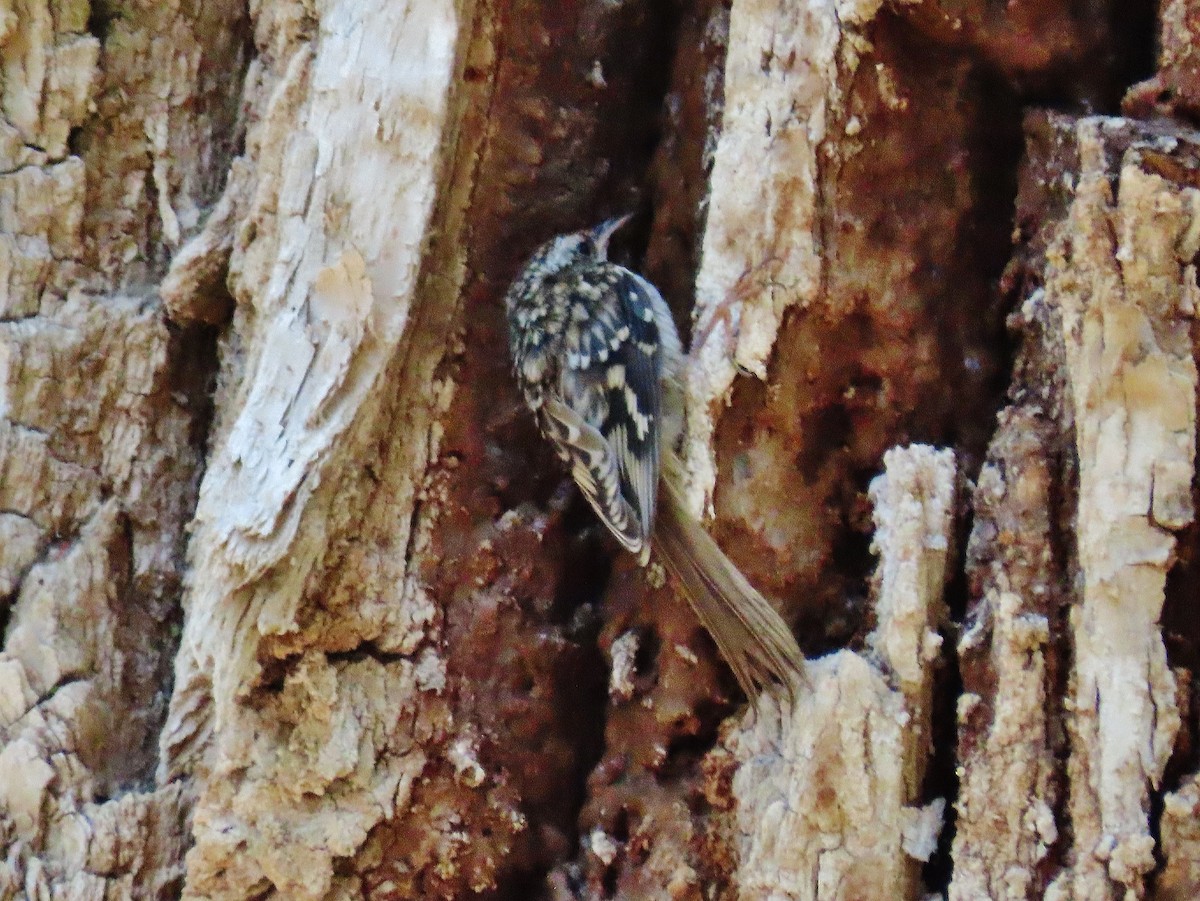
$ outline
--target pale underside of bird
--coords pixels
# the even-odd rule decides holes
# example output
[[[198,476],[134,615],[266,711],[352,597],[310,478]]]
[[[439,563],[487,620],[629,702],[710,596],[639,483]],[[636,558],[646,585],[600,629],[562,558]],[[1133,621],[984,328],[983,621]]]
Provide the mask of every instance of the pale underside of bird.
[[[646,564],[652,545],[681,584],[692,607],[748,696],[777,683],[790,694],[803,676],[804,661],[796,641],[777,611],[749,582],[687,510],[682,496],[683,470],[675,450],[685,422],[681,378],[684,360],[678,333],[668,307],[656,288],[635,272],[607,260],[608,241],[628,216],[582,231],[561,235],[543,244],[520,271],[506,295],[510,345],[518,384],[544,435],[552,442],[589,504],[619,543]]]

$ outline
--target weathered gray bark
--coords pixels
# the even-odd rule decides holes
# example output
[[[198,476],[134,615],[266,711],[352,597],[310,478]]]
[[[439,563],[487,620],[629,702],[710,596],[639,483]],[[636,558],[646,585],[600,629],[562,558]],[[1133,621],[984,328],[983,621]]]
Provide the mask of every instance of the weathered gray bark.
[[[1191,898],[1200,895],[1196,720],[1195,327],[1200,221],[1200,141],[1185,123],[1200,107],[1195,0],[1163,2],[1158,74],[1121,64],[1148,51],[1150,5],[834,2],[384,2],[0,0],[0,754],[0,898],[924,898]],[[509,379],[501,293],[522,258],[547,236],[628,208],[652,209],[643,266],[690,328],[688,461],[692,507],[819,658],[793,706],[769,695],[746,703],[662,571],[614,555],[534,430]],[[1044,97],[1077,114],[1030,111]]]

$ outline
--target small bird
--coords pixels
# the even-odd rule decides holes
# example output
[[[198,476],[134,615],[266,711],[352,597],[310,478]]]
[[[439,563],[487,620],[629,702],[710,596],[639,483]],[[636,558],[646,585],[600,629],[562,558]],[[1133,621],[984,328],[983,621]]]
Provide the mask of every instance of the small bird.
[[[549,240],[531,256],[505,295],[510,345],[517,382],[544,435],[554,446],[590,505],[619,543],[646,565],[652,536],[665,564],[679,580],[699,620],[711,634],[744,691],[752,698],[758,689],[779,681],[790,695],[804,671],[804,659],[792,633],[769,602],[757,592],[686,509],[682,496],[683,468],[675,450],[683,428],[682,347],[671,313],[658,291],[643,277],[607,259],[609,240],[631,217],[625,216]],[[656,505],[661,501],[663,509],[655,531]]]

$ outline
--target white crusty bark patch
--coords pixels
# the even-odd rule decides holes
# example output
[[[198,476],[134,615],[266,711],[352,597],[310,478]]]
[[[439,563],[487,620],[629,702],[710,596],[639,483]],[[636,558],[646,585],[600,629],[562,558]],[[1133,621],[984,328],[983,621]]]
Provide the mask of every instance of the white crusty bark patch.
[[[1075,897],[1120,897],[1120,885],[1140,894],[1144,876],[1155,867],[1149,820],[1151,789],[1158,787],[1179,723],[1174,686],[1158,622],[1176,539],[1174,533],[1193,520],[1191,488],[1195,459],[1196,374],[1191,336],[1197,289],[1193,261],[1200,243],[1200,191],[1180,187],[1139,168],[1134,150],[1120,163],[1114,191],[1104,135],[1109,119],[1084,119],[1077,126],[1081,172],[1063,237],[1048,250],[1047,299],[1061,307],[1063,338],[1075,415],[1079,469],[1079,500],[1076,528],[1082,584],[1078,607],[1071,612],[1076,661],[1071,687],[1071,810],[1077,862],[1050,891],[1073,890]]]
[[[939,798],[923,805],[918,791],[929,756],[929,714],[933,670],[942,643],[935,629],[944,617],[943,591],[952,532],[956,470],[952,452],[917,446],[889,451],[885,459],[887,470],[872,486],[878,528],[874,545],[881,558],[876,583],[879,626],[871,639],[877,663],[845,650],[812,664],[809,684],[800,691],[793,709],[777,710],[764,695],[745,724],[729,733],[726,745],[739,763],[731,785],[736,805],[735,845],[739,860],[735,878],[742,899],[918,898],[920,862],[931,856],[941,830],[945,801]]]
[[[785,311],[792,305],[810,303],[818,297],[823,281],[820,239],[822,152],[840,132],[846,91],[865,45],[858,32],[878,13],[879,2],[782,2],[778,0],[741,0],[732,6],[725,73],[723,118],[715,150],[700,268],[696,280],[693,362],[686,375],[690,427],[684,457],[692,480],[689,501],[695,513],[709,505],[717,476],[712,442],[718,403],[726,399],[740,368],[762,379]]]

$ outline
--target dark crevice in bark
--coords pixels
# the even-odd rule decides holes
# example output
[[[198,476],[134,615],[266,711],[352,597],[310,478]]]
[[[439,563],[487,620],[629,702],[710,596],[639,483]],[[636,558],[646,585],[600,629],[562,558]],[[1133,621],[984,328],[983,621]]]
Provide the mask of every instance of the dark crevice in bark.
[[[154,573],[149,579],[136,577],[131,568],[126,589],[120,593],[125,620],[115,632],[127,663],[120,694],[125,700],[139,699],[127,714],[143,733],[135,754],[128,747],[113,757],[125,774],[122,778],[144,788],[152,787],[159,754],[158,737],[167,714],[184,615],[181,603],[188,533],[182,530],[174,536],[173,571]],[[177,404],[187,417],[189,449],[192,465],[184,491],[187,499],[180,522],[190,521],[195,510],[214,410],[213,398],[218,368],[218,330],[206,325],[171,330],[167,356],[172,362],[160,391],[161,408]],[[151,531],[162,528],[162,524],[129,522],[130,566],[135,566],[139,549],[133,530]]]
[[[1158,15],[1160,4],[1154,0],[1111,0],[1108,22],[1112,39],[1107,58],[1103,59],[1107,71],[1111,73],[1112,86],[1101,107],[1096,112],[1119,115],[1122,97],[1130,87],[1152,76],[1157,69],[1158,39]]]
[[[1162,780],[1162,790],[1157,796],[1179,789],[1184,778],[1200,771],[1200,617],[1197,613],[1197,598],[1200,585],[1200,524],[1194,521],[1177,534],[1177,560],[1168,573],[1161,622],[1168,663],[1175,670],[1176,678],[1184,683],[1176,693],[1180,701],[1181,728]],[[1193,474],[1192,489],[1193,517],[1200,509],[1200,472]],[[1193,319],[1191,327],[1192,348],[1200,348],[1200,325]],[[1200,392],[1196,392],[1196,421],[1200,423]],[[1152,822],[1158,824],[1161,811],[1156,810]],[[1200,351],[1195,362],[1200,366]]]
[[[929,892],[944,894],[948,889],[953,872],[952,846],[957,815],[955,805],[959,792],[959,777],[957,771],[957,703],[965,688],[956,648],[961,633],[956,624],[963,622],[970,598],[970,585],[967,577],[968,547],[971,522],[967,513],[969,509],[965,480],[960,469],[956,491],[952,527],[955,533],[953,551],[948,560],[949,576],[944,595],[950,621],[939,630],[943,640],[942,665],[935,674],[930,715],[931,756],[925,773],[920,798],[923,804],[938,798],[945,798],[944,824],[934,853],[922,868],[922,879]]]
[[[612,570],[613,554],[620,552],[596,519],[593,511],[579,493],[572,488],[572,498],[564,513],[563,528],[569,537],[564,546],[563,572],[565,576],[558,584],[550,614],[556,623],[572,627],[573,638],[587,644],[594,645],[599,630],[595,618]]]
[[[69,155],[74,156],[81,156],[85,151],[86,132],[83,128],[76,126],[70,129],[68,133],[67,144],[67,150]]]
[[[175,364],[169,372],[169,392],[189,413],[190,426],[189,443],[201,461],[196,476],[197,487],[203,476],[204,465],[208,458],[211,428],[215,412],[214,397],[219,369],[219,349],[220,329],[201,323],[173,329],[170,355]]]
[[[1071,615],[1076,600],[1075,591],[1079,569],[1074,523],[1077,514],[1079,490],[1078,471],[1073,428],[1064,429],[1060,420],[1057,426],[1056,446],[1050,455],[1051,465],[1049,537],[1058,590],[1051,593],[1044,611],[1050,623],[1050,640],[1046,650],[1047,715],[1048,740],[1056,761],[1055,774],[1057,792],[1047,801],[1060,828],[1057,839],[1050,847],[1038,867],[1044,887],[1048,887],[1057,869],[1066,866],[1065,854],[1072,846],[1070,839],[1070,782],[1067,771],[1070,748],[1068,729],[1070,686],[1075,660]],[[1069,389],[1064,381],[1059,381],[1059,396],[1065,406]]]
[[[112,24],[120,15],[114,4],[113,0],[91,0],[87,28],[88,32],[103,42],[108,36],[112,28]]]
[[[8,629],[13,613],[13,605],[19,593],[19,587],[28,572],[28,568],[21,576],[13,591],[0,599],[0,647],[4,646],[7,642]]]
[[[1161,621],[1168,663],[1174,671],[1178,682],[1177,696],[1180,701],[1181,728],[1162,780],[1162,793],[1178,790],[1184,777],[1200,771],[1200,713],[1197,703],[1200,697],[1200,619],[1196,610],[1197,586],[1200,582],[1200,528],[1194,523],[1178,535],[1178,561],[1168,574],[1164,606]]]
[[[829,568],[841,576],[842,603],[828,607],[828,614],[821,628],[800,628],[800,642],[806,655],[816,657],[844,648],[864,649],[867,636],[877,625],[875,609],[871,602],[870,585],[878,558],[872,551],[871,525],[844,520],[837,524],[837,537],[830,545]],[[877,472],[861,473],[850,482],[852,497],[865,497],[870,482]],[[845,501],[848,507],[853,505],[853,499]]]
[[[161,690],[161,668],[170,673],[176,642],[162,641],[160,598],[134,586],[134,527],[126,515],[120,519],[120,535],[110,551],[113,563],[111,575],[106,581],[112,588],[112,637],[116,648],[106,649],[118,663],[115,674],[116,684],[102,686],[113,693],[100,717],[108,717],[107,729],[97,733],[97,744],[80,743],[80,758],[93,773],[95,798],[112,798],[129,791],[146,790],[152,786],[157,758],[157,736],[166,714],[166,703],[169,693]],[[171,680],[168,675],[165,683],[169,690]]]
[[[1155,869],[1147,878],[1149,897],[1156,897],[1159,879],[1168,864],[1162,849],[1161,830],[1165,796],[1182,788],[1185,780],[1200,772],[1200,618],[1197,614],[1197,589],[1200,584],[1200,526],[1194,521],[1176,535],[1176,561],[1167,574],[1163,609],[1160,621],[1168,662],[1176,679],[1176,699],[1179,706],[1180,728],[1158,789],[1150,792],[1150,830],[1154,841]],[[1192,511],[1200,510],[1200,473],[1194,471],[1192,485]],[[1200,326],[1193,319],[1191,327],[1192,348],[1200,348]],[[1196,396],[1197,422],[1200,422],[1200,391]]]
[[[953,873],[952,847],[956,832],[957,811],[955,805],[959,794],[960,782],[957,770],[956,739],[957,729],[956,704],[963,691],[963,682],[956,654],[946,654],[946,664],[936,675],[933,690],[933,704],[931,712],[931,731],[932,751],[922,788],[921,798],[925,803],[938,798],[945,799],[943,828],[939,835],[935,852],[922,867],[922,881],[929,892],[943,895],[947,892]],[[946,648],[953,648],[955,634],[943,632]]]
[[[963,348],[962,374],[979,380],[982,404],[970,416],[956,421],[951,441],[956,451],[961,487],[977,479],[1009,387],[1016,346],[1003,322],[1016,300],[999,289],[1001,275],[1010,258],[1012,223],[1016,209],[1017,179],[1023,148],[1020,104],[1009,83],[988,67],[979,64],[972,79],[978,106],[968,142],[975,165],[971,188],[974,203],[968,237],[986,274],[987,286],[978,303],[978,313],[991,339],[972,345],[968,329],[979,326],[947,317],[943,322],[961,333],[947,334],[945,339]],[[932,696],[931,721],[932,755],[926,771],[921,798],[924,803],[939,797],[946,800],[944,825],[935,852],[922,868],[922,878],[929,892],[946,893],[954,873],[952,846],[955,838],[960,781],[958,771],[957,706],[965,687],[956,648],[970,601],[970,587],[967,572],[968,539],[975,522],[964,492],[960,493],[955,524],[957,542],[944,595],[950,620],[943,629],[944,666],[936,673]]]

